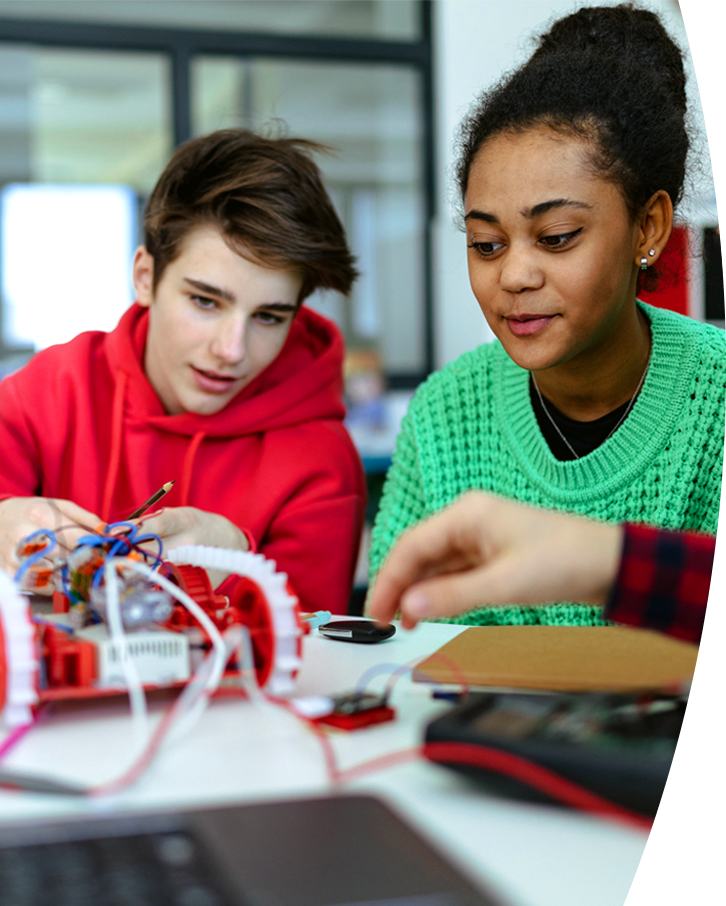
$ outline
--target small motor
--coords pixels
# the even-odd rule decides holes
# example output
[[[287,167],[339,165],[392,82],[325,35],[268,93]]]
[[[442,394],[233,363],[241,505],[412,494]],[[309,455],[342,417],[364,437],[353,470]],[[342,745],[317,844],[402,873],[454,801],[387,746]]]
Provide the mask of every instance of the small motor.
[[[119,602],[119,608],[124,629],[130,632],[156,624],[163,624],[171,617],[174,607],[170,594],[162,589],[151,586],[146,578],[135,576],[126,580]],[[108,611],[106,586],[99,586],[92,589],[90,595],[90,606],[92,611],[99,615],[104,622],[108,622]]]

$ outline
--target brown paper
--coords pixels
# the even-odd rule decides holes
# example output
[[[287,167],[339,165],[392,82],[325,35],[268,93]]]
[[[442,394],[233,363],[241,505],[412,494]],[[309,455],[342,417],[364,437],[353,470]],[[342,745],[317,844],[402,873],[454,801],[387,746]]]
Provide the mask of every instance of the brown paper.
[[[519,626],[470,627],[417,666],[413,681],[488,687],[564,691],[601,691],[624,692],[671,689],[691,681],[699,647],[654,632],[620,627],[537,626]]]

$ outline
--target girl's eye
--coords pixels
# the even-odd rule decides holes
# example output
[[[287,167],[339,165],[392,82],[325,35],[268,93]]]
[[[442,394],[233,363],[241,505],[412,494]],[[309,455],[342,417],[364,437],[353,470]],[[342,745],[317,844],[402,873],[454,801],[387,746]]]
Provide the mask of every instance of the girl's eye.
[[[487,258],[492,256],[498,252],[503,247],[504,243],[494,242],[484,242],[472,240],[468,245],[468,248],[473,249],[479,257]]]
[[[574,238],[582,232],[582,228],[568,233],[542,237],[539,241],[549,249],[558,249],[563,248],[569,244]]]

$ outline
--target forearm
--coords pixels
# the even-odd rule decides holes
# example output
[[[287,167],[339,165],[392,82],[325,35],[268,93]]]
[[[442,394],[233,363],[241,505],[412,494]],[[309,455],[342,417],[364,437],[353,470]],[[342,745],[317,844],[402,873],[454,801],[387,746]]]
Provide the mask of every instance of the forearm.
[[[700,639],[704,622],[715,550],[715,537],[707,535],[671,532],[642,525],[626,525],[619,570],[605,607],[605,618],[628,625],[657,630],[696,644]]]

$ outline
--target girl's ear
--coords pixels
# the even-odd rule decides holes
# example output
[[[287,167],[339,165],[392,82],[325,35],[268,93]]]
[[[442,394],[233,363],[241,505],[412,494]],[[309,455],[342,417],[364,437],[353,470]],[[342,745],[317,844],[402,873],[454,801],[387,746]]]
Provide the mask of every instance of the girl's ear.
[[[653,265],[659,258],[670,236],[673,223],[673,205],[669,194],[664,190],[659,190],[646,203],[640,223],[639,243],[636,250],[636,264],[640,268],[643,257],[647,262],[647,266]]]
[[[144,246],[140,246],[135,253],[132,272],[137,302],[144,307],[149,307],[153,300],[153,289],[154,259]]]

